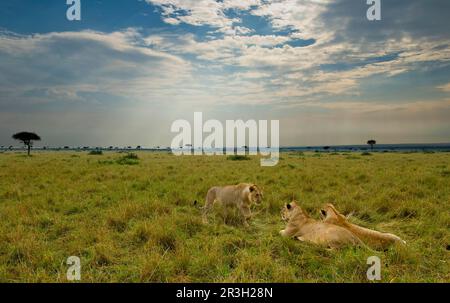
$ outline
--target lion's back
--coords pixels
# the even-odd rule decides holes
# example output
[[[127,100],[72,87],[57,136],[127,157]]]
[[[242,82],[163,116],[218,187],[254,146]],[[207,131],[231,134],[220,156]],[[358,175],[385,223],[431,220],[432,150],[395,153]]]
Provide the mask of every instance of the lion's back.
[[[335,225],[327,223],[321,222],[316,222],[310,226],[306,237],[303,237],[313,242],[321,245],[333,247],[339,247],[349,245],[356,245],[361,243],[360,239],[352,233],[346,229],[342,227]]]
[[[233,204],[241,200],[242,195],[245,190],[249,185],[247,184],[242,183],[237,185],[232,185],[220,187],[213,187],[208,191],[214,192],[215,196],[215,199],[220,202],[226,204]]]

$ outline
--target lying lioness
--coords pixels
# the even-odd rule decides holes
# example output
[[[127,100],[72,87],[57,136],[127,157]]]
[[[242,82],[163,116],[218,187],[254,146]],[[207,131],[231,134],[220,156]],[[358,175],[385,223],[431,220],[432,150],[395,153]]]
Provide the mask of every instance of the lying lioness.
[[[237,207],[244,217],[244,225],[248,226],[248,221],[252,215],[250,209],[252,203],[260,204],[263,197],[261,190],[254,184],[240,183],[242,184],[220,187],[213,187],[209,189],[206,198],[206,202],[203,213],[203,221],[207,224],[207,214],[212,208],[215,202],[218,202],[227,207]]]
[[[323,222],[328,223],[334,224],[345,228],[350,231],[361,239],[365,243],[371,247],[379,249],[384,249],[393,244],[396,243],[406,244],[407,243],[397,236],[393,234],[388,233],[384,233],[369,229],[350,223],[346,217],[338,212],[335,207],[331,204],[327,204],[321,211],[322,216],[324,217]]]
[[[344,228],[331,224],[318,221],[308,216],[306,212],[302,210],[300,206],[299,207],[295,201],[285,206],[282,212],[282,219],[288,222],[286,228],[280,231],[280,234],[285,237],[294,237],[301,241],[305,241],[332,248],[338,248],[349,245],[358,245],[362,244],[361,240],[356,236]]]

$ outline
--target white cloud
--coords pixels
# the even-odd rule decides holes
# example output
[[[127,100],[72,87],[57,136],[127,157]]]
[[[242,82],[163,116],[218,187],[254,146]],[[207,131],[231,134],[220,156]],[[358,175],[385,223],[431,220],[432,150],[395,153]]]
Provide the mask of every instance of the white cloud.
[[[450,98],[445,100],[432,101],[428,100],[417,101],[405,103],[388,102],[387,100],[369,103],[365,102],[346,101],[342,102],[305,102],[300,105],[304,107],[316,107],[333,111],[343,111],[347,113],[357,113],[361,114],[382,113],[394,112],[421,113],[429,111],[437,111],[450,108]]]
[[[176,89],[177,83],[184,82],[190,76],[191,64],[184,60],[174,55],[140,46],[136,42],[139,35],[132,29],[120,32],[115,32],[108,34],[90,31],[53,33],[25,36],[11,35],[7,33],[0,34],[0,90],[4,92],[0,103],[17,102],[11,100],[33,100],[38,103],[54,100],[78,101],[83,100],[82,93],[93,93],[108,94],[131,99],[135,98],[141,100],[153,95],[158,91],[165,89]]]
[[[148,2],[161,7],[165,17],[193,25],[205,25],[214,26],[227,35],[220,38],[211,37],[205,41],[197,41],[193,34],[182,37],[152,35],[145,40],[156,49],[175,54],[193,54],[197,59],[210,61],[211,65],[215,67],[234,66],[246,69],[249,73],[265,68],[272,69],[272,77],[267,81],[263,99],[267,100],[269,95],[275,97],[286,97],[305,96],[317,94],[355,94],[361,81],[375,75],[394,76],[421,68],[419,64],[434,61],[443,66],[450,62],[450,50],[447,39],[426,36],[418,37],[408,32],[408,28],[403,29],[400,34],[389,38],[389,30],[382,28],[383,34],[387,35],[388,39],[376,40],[362,37],[358,40],[345,38],[353,28],[348,28],[349,24],[364,17],[359,18],[354,15],[359,7],[365,8],[365,4],[357,5],[350,1],[318,0],[215,1],[211,0],[188,1],[180,0],[148,0]],[[238,10],[246,10],[249,14],[267,19],[274,29],[283,30],[288,29],[289,34],[260,35],[256,33],[252,35],[257,29],[240,29],[238,17],[231,18],[226,16],[225,10],[230,8]],[[346,70],[322,71],[320,67],[325,64],[344,64],[355,67]],[[315,39],[315,44],[304,47],[292,47],[288,43],[297,39]],[[377,62],[377,58],[398,53],[387,62]],[[332,7],[338,10],[335,23],[329,12]],[[270,92],[270,85],[278,85],[278,92]]]
[[[244,33],[242,27],[234,27],[232,23],[240,23],[240,19],[236,18],[230,18],[226,16],[225,11],[229,9],[242,10],[247,10],[254,6],[259,4],[260,0],[231,0],[220,2],[222,1],[206,0],[145,0],[147,2],[160,7],[162,11],[163,19],[166,23],[173,24],[185,23],[196,26],[206,25],[218,28],[219,31],[229,34],[239,33],[240,34]]]
[[[443,91],[446,92],[450,92],[450,82],[441,86],[436,87],[438,88],[438,89]]]
[[[298,30],[295,36],[296,38],[307,39],[315,38],[320,43],[326,42],[330,36],[330,31],[332,34],[333,28],[326,28],[319,16],[327,9],[327,5],[333,0],[307,0],[303,1],[291,0],[284,0],[280,1],[267,1],[251,12],[254,15],[268,17],[275,29],[283,29],[288,28]]]

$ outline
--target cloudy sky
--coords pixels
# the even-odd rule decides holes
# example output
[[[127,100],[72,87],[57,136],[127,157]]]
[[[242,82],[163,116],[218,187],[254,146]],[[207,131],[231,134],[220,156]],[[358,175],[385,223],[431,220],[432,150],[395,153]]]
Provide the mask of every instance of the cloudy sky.
[[[417,143],[450,142],[450,6],[449,0],[382,0],[382,21],[371,22],[366,19],[367,0],[82,0],[82,20],[70,22],[66,18],[66,0],[5,0],[0,2],[0,145],[12,145],[11,134],[23,130],[37,131],[43,138],[41,145],[84,145],[101,146],[118,145],[169,146],[174,134],[169,133],[172,122],[177,119],[193,120],[193,111],[202,111],[205,119],[255,119],[280,120],[281,145],[315,145],[360,144],[374,137],[379,143]]]

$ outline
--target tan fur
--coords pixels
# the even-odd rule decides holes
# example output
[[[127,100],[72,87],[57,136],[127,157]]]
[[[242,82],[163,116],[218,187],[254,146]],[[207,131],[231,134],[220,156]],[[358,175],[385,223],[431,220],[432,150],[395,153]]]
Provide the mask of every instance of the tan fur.
[[[318,221],[308,216],[295,201],[285,206],[283,210],[282,215],[283,220],[288,221],[286,228],[280,231],[280,234],[285,237],[294,237],[301,241],[305,241],[331,248],[338,248],[350,245],[361,245],[362,243],[359,238],[344,228],[331,224]]]
[[[331,204],[327,204],[321,212],[324,217],[325,215],[323,222],[328,223],[334,224],[345,228],[350,231],[357,236],[364,242],[371,247],[379,249],[384,249],[388,247],[393,244],[398,243],[405,244],[407,243],[397,236],[393,234],[388,233],[384,233],[366,228],[353,224],[348,221],[348,218],[338,212],[335,207]]]
[[[242,184],[220,187],[212,187],[208,192],[206,198],[206,202],[203,213],[203,221],[207,224],[207,214],[213,207],[214,203],[218,202],[227,207],[237,207],[245,218],[244,225],[248,226],[248,221],[252,216],[250,209],[252,203],[261,204],[263,196],[261,191],[256,184],[240,183]]]

